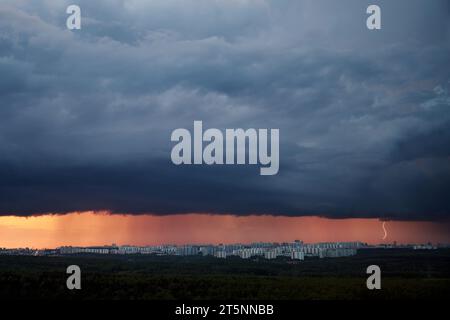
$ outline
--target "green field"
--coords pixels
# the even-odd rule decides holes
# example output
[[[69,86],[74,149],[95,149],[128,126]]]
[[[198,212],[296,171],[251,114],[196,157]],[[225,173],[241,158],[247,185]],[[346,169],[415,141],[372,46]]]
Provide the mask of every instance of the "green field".
[[[92,256],[88,255],[43,257],[21,256],[0,256],[0,299],[183,299],[278,299],[282,300],[303,299],[310,300],[333,299],[450,299],[450,250],[418,251],[403,249],[368,249],[359,251],[357,256],[350,257],[323,259],[311,258],[295,263],[288,259],[282,258],[268,261],[260,258],[247,260],[237,258],[217,259],[212,257],[192,256],[188,257],[131,255],[123,256]],[[382,290],[369,291],[366,287],[366,267],[373,264],[379,265],[382,271]],[[66,267],[73,264],[79,265],[82,271],[82,289],[70,291],[66,287]]]

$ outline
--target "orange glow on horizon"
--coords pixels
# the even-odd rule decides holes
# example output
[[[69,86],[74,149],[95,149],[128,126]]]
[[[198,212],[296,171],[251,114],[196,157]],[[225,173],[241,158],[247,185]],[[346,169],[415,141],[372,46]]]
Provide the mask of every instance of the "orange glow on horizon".
[[[48,215],[27,217],[7,216],[0,217],[0,247],[15,248],[19,247],[50,248],[67,245],[78,246],[86,246],[112,244],[151,245],[163,244],[206,243],[216,244],[221,243],[245,243],[261,241],[268,242],[288,242],[298,239],[305,242],[360,241],[370,243],[420,243],[428,242],[439,243],[450,243],[450,236],[447,223],[400,221],[390,221],[386,223],[387,237],[383,240],[384,233],[381,220],[375,219],[330,219],[315,217],[278,217],[266,215],[260,216],[245,216],[194,214],[159,216],[151,215],[112,215],[105,212],[85,212],[60,215]]]

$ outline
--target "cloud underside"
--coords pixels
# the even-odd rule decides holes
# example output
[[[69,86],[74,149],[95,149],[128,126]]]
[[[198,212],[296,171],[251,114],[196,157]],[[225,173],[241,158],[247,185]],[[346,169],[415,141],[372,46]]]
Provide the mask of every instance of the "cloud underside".
[[[409,220],[448,220],[450,216],[450,66],[448,1],[395,1],[378,1],[383,10],[382,31],[368,31],[365,24],[367,2],[361,1],[233,1],[156,0],[79,1],[83,17],[81,30],[72,32],[65,29],[67,1],[50,2],[5,1],[0,4],[0,215],[27,215],[95,210],[134,214],[223,213],[240,215],[265,214],[294,216],[317,215],[334,218],[363,217]],[[193,120],[202,120],[205,128],[278,128],[280,132],[280,170],[277,176],[259,176],[259,166],[174,166],[170,160],[170,134],[176,127],[192,130]]]

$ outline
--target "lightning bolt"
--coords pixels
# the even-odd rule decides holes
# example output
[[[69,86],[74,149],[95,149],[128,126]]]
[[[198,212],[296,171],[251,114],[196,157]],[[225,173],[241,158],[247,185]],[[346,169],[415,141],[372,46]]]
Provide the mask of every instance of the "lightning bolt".
[[[382,227],[384,232],[384,235],[382,239],[384,240],[386,239],[388,234],[387,235],[387,231],[385,227],[386,221],[383,221]]]

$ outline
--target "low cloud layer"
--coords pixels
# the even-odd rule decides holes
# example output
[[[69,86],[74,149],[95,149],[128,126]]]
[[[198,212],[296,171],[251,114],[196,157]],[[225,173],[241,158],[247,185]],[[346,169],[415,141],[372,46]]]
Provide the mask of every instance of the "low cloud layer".
[[[448,1],[376,1],[382,8],[382,31],[368,31],[365,25],[367,1],[171,0],[141,1],[136,0],[78,1],[82,11],[82,30],[70,31],[65,28],[65,8],[74,1],[6,1],[0,3],[0,215],[27,215],[88,210],[108,210],[112,212],[168,214],[194,212],[238,214],[318,215],[336,218],[357,217],[416,220],[447,220],[450,216],[450,25]],[[280,128],[280,170],[277,176],[259,176],[259,166],[174,166],[170,160],[170,133],[177,128],[192,128],[193,120],[202,120],[205,128]]]

